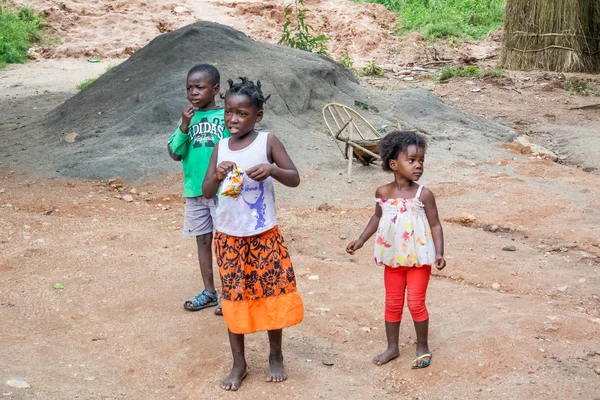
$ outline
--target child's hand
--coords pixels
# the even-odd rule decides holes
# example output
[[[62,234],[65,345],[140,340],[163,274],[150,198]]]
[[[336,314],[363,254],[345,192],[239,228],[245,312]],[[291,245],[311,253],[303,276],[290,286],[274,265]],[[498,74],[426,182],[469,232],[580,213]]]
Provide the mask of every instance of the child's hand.
[[[354,241],[347,245],[346,252],[352,255],[354,255],[355,251],[356,251],[363,247],[364,243],[361,239]]]
[[[439,270],[441,270],[445,268],[446,266],[446,262],[443,256],[438,255],[437,257],[436,255],[436,260],[434,264],[435,267]]]
[[[216,171],[216,175],[218,180],[221,181],[226,177],[229,172],[238,167],[236,165],[234,162],[227,161],[223,161],[217,166]]]
[[[263,181],[269,177],[272,173],[275,167],[271,164],[261,164],[250,168],[245,171],[247,176],[251,179],[258,181]]]
[[[182,121],[180,127],[181,132],[186,133],[187,133],[190,124],[194,114],[194,109],[192,105],[189,105],[183,110],[182,115]]]

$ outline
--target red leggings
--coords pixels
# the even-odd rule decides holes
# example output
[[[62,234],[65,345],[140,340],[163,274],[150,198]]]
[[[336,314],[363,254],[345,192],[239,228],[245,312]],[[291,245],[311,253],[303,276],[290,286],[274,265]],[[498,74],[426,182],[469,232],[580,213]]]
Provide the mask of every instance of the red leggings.
[[[407,290],[407,299],[408,307],[414,322],[421,322],[427,320],[429,316],[425,303],[427,288],[431,273],[431,266],[413,267],[403,267],[393,268],[386,266],[384,269],[384,282],[386,291],[385,304],[385,321],[390,322],[399,322],[402,320],[405,292]]]

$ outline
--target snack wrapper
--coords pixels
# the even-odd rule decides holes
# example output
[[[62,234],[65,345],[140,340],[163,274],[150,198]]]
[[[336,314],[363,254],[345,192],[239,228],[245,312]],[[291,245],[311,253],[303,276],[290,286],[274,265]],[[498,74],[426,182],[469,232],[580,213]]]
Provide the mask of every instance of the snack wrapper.
[[[231,197],[237,200],[242,188],[243,179],[244,175],[244,171],[240,168],[236,168],[228,173],[222,183],[221,195]]]

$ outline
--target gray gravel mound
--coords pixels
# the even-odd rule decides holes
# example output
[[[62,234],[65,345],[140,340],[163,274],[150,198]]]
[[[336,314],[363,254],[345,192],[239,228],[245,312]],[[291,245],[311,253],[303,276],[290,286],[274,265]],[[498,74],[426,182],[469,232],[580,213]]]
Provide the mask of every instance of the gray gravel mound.
[[[265,110],[265,118],[260,128],[269,130],[282,139],[292,157],[301,168],[344,165],[342,155],[332,142],[321,116],[321,109],[326,103],[337,102],[355,108],[355,101],[369,105],[369,111],[358,110],[376,127],[394,127],[398,118],[408,126],[423,129],[431,136],[432,152],[448,160],[484,161],[499,151],[497,144],[515,138],[514,131],[500,123],[466,113],[448,105],[434,95],[423,89],[403,91],[381,91],[359,85],[351,72],[340,64],[326,57],[285,47],[258,42],[231,28],[214,23],[199,22],[176,31],[159,36],[120,65],[106,73],[82,91],[51,112],[33,127],[23,128],[18,139],[6,140],[2,146],[7,151],[25,140],[29,142],[12,161],[27,163],[29,171],[61,176],[100,179],[115,177],[137,180],[180,169],[180,165],[167,157],[166,142],[175,127],[186,104],[185,91],[185,76],[190,67],[199,63],[213,63],[221,72],[223,93],[227,86],[226,80],[246,76],[254,80],[260,79],[265,93],[271,95]],[[74,142],[65,141],[65,135],[78,133]]]

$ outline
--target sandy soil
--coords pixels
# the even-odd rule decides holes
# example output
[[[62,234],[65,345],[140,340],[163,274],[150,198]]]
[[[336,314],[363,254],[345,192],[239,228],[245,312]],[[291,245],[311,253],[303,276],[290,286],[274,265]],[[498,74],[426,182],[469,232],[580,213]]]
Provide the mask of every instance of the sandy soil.
[[[354,258],[343,253],[346,242],[359,234],[370,215],[372,192],[389,177],[371,167],[373,180],[349,185],[347,194],[307,193],[313,181],[339,179],[338,170],[302,170],[303,185],[279,205],[280,224],[289,243],[306,307],[306,321],[285,333],[286,362],[290,379],[280,385],[265,384],[267,340],[263,335],[251,335],[247,342],[250,375],[234,398],[276,397],[309,399],[428,398],[599,399],[600,387],[600,232],[600,174],[584,172],[580,161],[569,164],[575,148],[562,149],[563,165],[521,153],[519,147],[507,146],[503,157],[476,164],[431,160],[423,181],[437,196],[447,239],[448,269],[434,276],[428,296],[432,317],[430,345],[435,355],[431,368],[411,372],[414,332],[407,322],[401,329],[401,358],[381,368],[369,363],[372,356],[384,348],[382,271],[372,265],[368,246]],[[217,384],[231,366],[224,323],[210,312],[188,313],[182,307],[183,301],[201,288],[193,241],[180,237],[182,210],[180,174],[158,177],[147,183],[72,181],[38,178],[10,171],[10,158],[1,158],[0,171],[0,321],[0,354],[0,393],[8,399],[198,399],[223,395]],[[278,38],[269,22],[282,16],[282,2],[271,1],[259,9],[253,2],[144,3],[108,1],[59,3],[41,0],[30,2],[50,9],[52,27],[64,43],[44,50],[41,55],[56,58],[0,71],[0,125],[28,116],[23,104],[31,104],[31,114],[47,112],[73,94],[77,83],[100,74],[116,59],[93,64],[63,56],[121,56],[159,34],[158,17],[174,29],[202,15],[233,25],[258,38],[274,41]],[[543,139],[554,125],[569,128],[563,135],[598,126],[598,112],[571,109],[597,102],[597,98],[569,94],[541,74],[509,73],[508,78],[483,80],[457,79],[441,86],[417,74],[412,82],[394,77],[396,38],[383,36],[392,20],[379,25],[381,8],[349,3],[335,9],[333,0],[309,1],[310,9],[323,9],[314,24],[337,33],[333,51],[357,52],[352,57],[375,58],[389,70],[384,78],[363,78],[363,82],[389,90],[424,85],[460,108],[512,123],[521,133]],[[354,33],[381,32],[379,46],[362,45],[336,23],[335,18],[352,20]],[[412,46],[419,61],[437,58],[417,39],[399,45],[401,49]],[[32,387],[23,390],[4,385],[9,379],[25,379]],[[326,201],[334,208],[319,212],[314,205]],[[185,6],[191,13],[172,14],[173,6]],[[452,58],[464,50],[444,49],[446,57]],[[469,45],[473,53],[491,46],[485,44]],[[120,197],[135,188],[132,203]],[[501,250],[512,245],[517,251]]]

